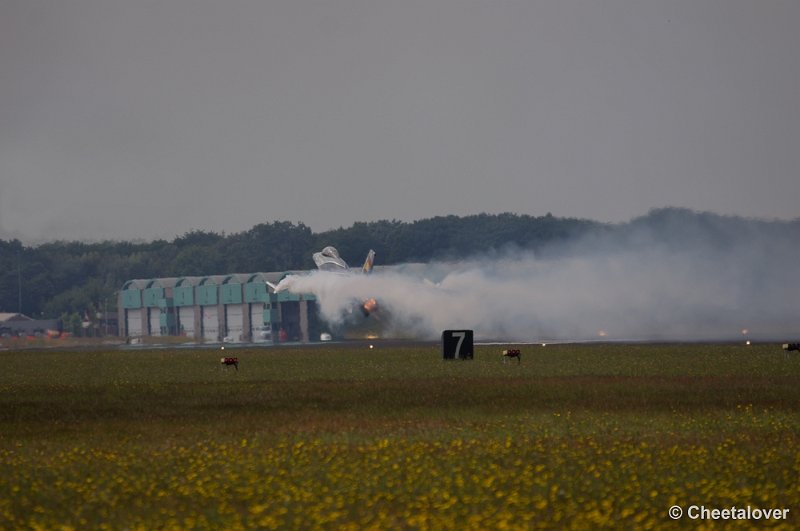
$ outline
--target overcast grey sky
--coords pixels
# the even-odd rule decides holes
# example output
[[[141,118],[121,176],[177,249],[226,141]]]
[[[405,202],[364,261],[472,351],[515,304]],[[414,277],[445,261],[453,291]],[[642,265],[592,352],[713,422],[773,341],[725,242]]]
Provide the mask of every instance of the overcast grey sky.
[[[655,207],[674,206],[745,216],[788,219],[800,216],[800,3],[795,0],[414,1],[0,0],[0,236],[27,240],[173,237],[192,229],[237,232],[269,220],[301,221],[317,231],[378,219],[413,220],[436,215],[511,212],[536,215],[576,216],[611,222],[628,220]]]

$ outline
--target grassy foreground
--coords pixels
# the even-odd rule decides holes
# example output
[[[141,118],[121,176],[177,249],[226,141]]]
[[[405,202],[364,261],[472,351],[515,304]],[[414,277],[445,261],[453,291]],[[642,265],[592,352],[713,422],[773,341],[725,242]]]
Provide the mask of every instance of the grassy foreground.
[[[437,346],[381,346],[371,350],[364,344],[225,350],[240,359],[240,371],[219,369],[220,350],[62,351],[0,352],[0,529],[309,528],[391,529],[400,528],[463,529],[561,527],[583,528],[610,527],[644,528],[721,526],[797,528],[800,517],[800,357],[787,358],[777,345],[556,345],[523,347],[522,364],[501,362],[499,346],[478,346],[474,361],[444,362]],[[699,520],[686,515],[692,505],[713,508],[789,509],[786,520]],[[667,511],[676,504],[684,515],[673,521]]]

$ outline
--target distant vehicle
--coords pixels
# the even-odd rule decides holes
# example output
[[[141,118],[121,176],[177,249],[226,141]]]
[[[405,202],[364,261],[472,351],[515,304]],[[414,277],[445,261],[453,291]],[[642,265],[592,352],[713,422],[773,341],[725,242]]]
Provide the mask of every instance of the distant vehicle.
[[[352,274],[355,270],[349,267],[345,261],[340,256],[336,248],[332,246],[327,246],[319,252],[313,253],[312,258],[318,269],[322,271],[346,274]],[[378,310],[378,303],[373,297],[360,302],[360,310],[366,317]],[[369,250],[366,258],[361,268],[360,273],[365,274],[370,274],[373,269],[374,258],[375,254],[374,250]],[[276,292],[284,291],[289,288],[287,280],[291,277],[291,274],[276,284],[268,282],[266,284]]]
[[[257,342],[272,341],[272,331],[270,325],[266,324],[264,325],[254,325],[252,329],[252,341]]]

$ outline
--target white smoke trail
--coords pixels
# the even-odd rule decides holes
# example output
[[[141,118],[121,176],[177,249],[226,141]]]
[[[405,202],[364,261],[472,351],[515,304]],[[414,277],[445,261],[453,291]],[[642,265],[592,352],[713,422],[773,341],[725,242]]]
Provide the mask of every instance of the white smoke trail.
[[[689,231],[690,239],[671,240],[664,234],[655,235],[644,233],[596,237],[536,255],[526,252],[490,259],[473,259],[455,263],[416,264],[368,275],[318,272],[286,279],[290,292],[315,294],[323,318],[332,324],[340,323],[353,303],[374,297],[378,302],[387,334],[433,339],[449,328],[473,328],[478,338],[514,341],[537,341],[547,339],[628,339],[655,340],[740,338],[744,328],[754,337],[782,338],[792,334],[800,336],[800,282],[797,274],[800,257],[796,244],[795,233],[733,235],[731,239],[715,237],[706,240],[699,231]]]

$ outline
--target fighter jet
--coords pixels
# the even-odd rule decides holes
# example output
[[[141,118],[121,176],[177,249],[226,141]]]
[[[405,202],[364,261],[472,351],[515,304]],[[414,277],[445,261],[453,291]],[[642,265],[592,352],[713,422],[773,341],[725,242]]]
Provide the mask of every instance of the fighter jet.
[[[321,271],[348,274],[355,272],[340,256],[336,248],[332,246],[327,246],[319,252],[313,253],[312,258],[317,267]],[[378,306],[377,301],[373,298],[361,301],[360,309],[366,318],[372,313],[377,310]],[[369,274],[372,272],[375,253],[373,249],[369,251],[360,272],[363,274]],[[281,292],[288,288],[288,276],[276,284],[268,282],[266,284],[276,292]]]

